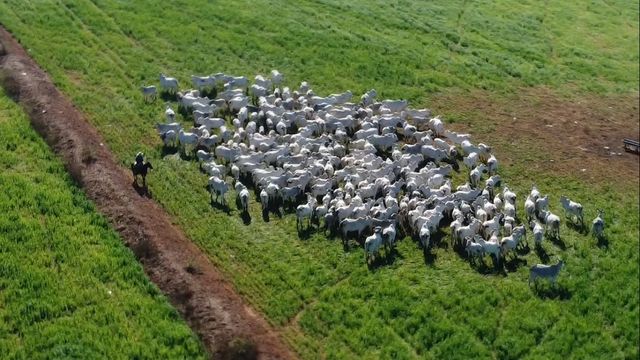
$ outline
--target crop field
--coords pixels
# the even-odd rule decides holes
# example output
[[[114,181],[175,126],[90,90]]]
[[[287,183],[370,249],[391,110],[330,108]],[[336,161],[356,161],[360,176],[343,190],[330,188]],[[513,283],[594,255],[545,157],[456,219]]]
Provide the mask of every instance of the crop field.
[[[72,181],[59,160],[30,126],[26,115],[0,90],[0,184],[2,191],[0,198],[0,308],[0,352],[2,359],[39,358],[45,356],[55,358],[180,358],[203,358],[204,352],[199,341],[156,287],[148,280],[134,257]]]
[[[621,105],[637,119],[638,77],[638,2],[573,1],[569,2],[444,2],[440,5],[415,1],[222,2],[193,1],[180,4],[163,3],[161,18],[154,2],[82,1],[0,1],[0,22],[15,35],[53,79],[94,124],[124,167],[142,150],[155,165],[148,179],[152,196],[174,217],[177,224],[218,266],[253,307],[262,313],[302,358],[397,358],[637,358],[639,340],[639,195],[637,170],[615,169],[616,178],[604,170],[586,182],[581,171],[565,171],[549,165],[548,143],[517,143],[468,102],[484,94],[498,103],[509,103],[514,93],[535,94],[542,90],[547,96],[573,103],[596,98],[605,109],[611,101]],[[294,215],[271,216],[267,223],[261,216],[260,204],[251,198],[249,224],[244,221],[232,200],[228,212],[212,207],[197,161],[184,161],[175,153],[164,151],[153,125],[163,119],[164,102],[143,103],[140,85],[157,84],[160,71],[178,78],[183,89],[190,86],[189,76],[219,72],[250,76],[271,71],[278,68],[292,88],[305,79],[319,95],[351,89],[357,96],[374,87],[382,98],[406,98],[414,108],[436,106],[445,121],[469,131],[475,139],[493,146],[499,159],[508,158],[499,174],[518,194],[519,210],[532,182],[551,197],[551,211],[563,214],[558,198],[564,194],[585,204],[586,222],[595,218],[597,208],[605,210],[607,240],[605,244],[562,224],[562,242],[544,241],[542,254],[532,249],[507,264],[503,272],[476,268],[452,249],[439,245],[427,257],[409,237],[398,243],[397,253],[375,269],[367,268],[361,247],[344,251],[338,239],[328,239],[318,232],[297,233]],[[139,319],[158,326],[139,326],[116,314],[114,322],[123,327],[121,340],[137,341],[129,351],[176,351],[177,343],[190,344],[182,349],[184,357],[202,351],[183,325],[164,329],[177,321],[175,313],[165,306],[152,308],[163,315]],[[99,270],[113,282],[129,282],[134,271],[137,292],[143,289],[159,302],[160,295],[143,277],[139,266],[120,250],[118,259],[126,258],[127,265]],[[544,284],[537,292],[528,286],[529,266],[543,262],[554,263],[558,257],[566,261],[556,290]],[[92,226],[88,231],[115,244],[118,240],[95,215],[85,215]],[[68,201],[82,214],[89,205],[76,193]],[[156,350],[141,346],[145,338],[169,339]],[[28,142],[43,152],[43,143],[29,130]],[[66,185],[70,181],[58,165],[53,176]],[[11,337],[7,346],[20,352],[19,342]],[[75,298],[58,295],[61,308]],[[115,257],[100,255],[103,261],[121,264]],[[59,256],[71,256],[75,250],[66,246]],[[607,162],[592,160],[589,166],[604,167]],[[0,289],[0,304],[7,298],[4,286]],[[143,329],[163,336],[134,333]],[[633,120],[620,118],[634,131]],[[457,174],[454,185],[459,185],[465,175]],[[531,105],[544,100],[531,96]]]

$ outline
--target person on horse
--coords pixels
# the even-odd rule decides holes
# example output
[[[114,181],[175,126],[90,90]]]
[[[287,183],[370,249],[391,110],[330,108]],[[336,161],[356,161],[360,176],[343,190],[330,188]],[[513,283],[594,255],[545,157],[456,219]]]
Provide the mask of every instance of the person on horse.
[[[134,178],[134,183],[137,184],[137,177],[138,175],[142,176],[143,182],[143,187],[146,187],[146,177],[148,170],[153,168],[150,162],[144,162],[144,154],[141,152],[137,152],[135,159],[135,163],[131,163],[131,168]]]

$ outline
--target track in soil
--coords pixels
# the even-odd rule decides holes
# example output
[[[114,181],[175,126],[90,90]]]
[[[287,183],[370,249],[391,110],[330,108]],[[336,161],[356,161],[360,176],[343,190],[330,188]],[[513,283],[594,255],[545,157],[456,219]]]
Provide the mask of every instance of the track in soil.
[[[132,185],[133,179],[129,172],[119,166],[96,130],[55,86],[47,75],[4,28],[0,27],[0,81],[10,95],[23,107],[30,117],[32,125],[63,160],[67,169],[113,226],[136,255],[150,279],[158,286],[201,339],[212,356],[218,358],[255,357],[265,359],[287,359],[295,357],[265,320],[252,311],[230,284],[208,259],[180,230],[173,226],[169,215],[154,201],[140,195]]]

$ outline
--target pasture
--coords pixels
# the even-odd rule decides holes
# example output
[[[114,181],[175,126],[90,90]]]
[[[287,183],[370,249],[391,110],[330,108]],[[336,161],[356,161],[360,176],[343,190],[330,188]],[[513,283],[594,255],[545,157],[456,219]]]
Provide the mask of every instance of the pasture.
[[[479,88],[507,103],[511,93],[537,86],[560,98],[601,97],[604,106],[610,98],[622,98],[625,104],[638,98],[638,3],[613,5],[602,2],[577,2],[540,6],[537,2],[429,5],[412,2],[297,2],[295,6],[266,2],[211,4],[205,2],[166,8],[163,18],[152,15],[153,6],[142,1],[128,4],[112,1],[57,3],[1,2],[0,21],[15,35],[96,126],[125,167],[139,149],[147,153],[156,168],[148,180],[154,198],[168,210],[191,239],[227,274],[241,294],[270,320],[302,358],[521,358],[525,357],[628,358],[638,357],[638,174],[617,169],[628,179],[597,178],[585,183],[580,171],[565,171],[547,165],[556,154],[545,154],[545,144],[515,143],[471,106],[459,107]],[[437,248],[426,258],[410,238],[400,242],[395,256],[372,271],[364,264],[362,248],[344,252],[338,241],[314,232],[297,234],[294,216],[272,216],[266,223],[254,198],[250,204],[251,223],[245,224],[233,203],[228,213],[211,207],[204,177],[195,161],[182,161],[177,154],[164,152],[152,126],[162,117],[163,102],[143,103],[138,86],[156,83],[160,71],[177,77],[186,88],[190,74],[202,75],[220,71],[248,75],[268,72],[274,67],[283,72],[290,87],[306,79],[320,95],[350,89],[357,96],[374,87],[382,98],[406,98],[415,107],[436,105],[446,121],[468,127],[475,140],[487,142],[510,160],[499,172],[522,199],[533,181],[551,197],[551,210],[562,215],[559,198],[562,193],[585,204],[587,222],[595,216],[595,208],[605,209],[608,239],[606,247],[562,224],[562,243],[544,242],[545,253],[567,261],[559,279],[560,289],[543,288],[535,293],[527,286],[528,266],[544,261],[533,249],[501,271],[478,271],[451,249]],[[463,174],[453,178],[458,185]]]
[[[148,279],[132,254],[73,182],[58,159],[31,127],[24,113],[0,90],[0,180],[2,191],[0,198],[0,254],[0,352],[5,359],[52,357],[63,358],[172,357],[204,358],[204,352],[200,342],[160,292]]]

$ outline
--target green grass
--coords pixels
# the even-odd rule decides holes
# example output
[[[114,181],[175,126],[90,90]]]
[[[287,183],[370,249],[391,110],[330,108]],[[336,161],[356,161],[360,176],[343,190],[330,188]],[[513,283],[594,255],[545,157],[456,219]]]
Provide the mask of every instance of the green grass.
[[[199,341],[160,292],[148,279],[132,254],[68,176],[62,164],[32,128],[23,111],[0,90],[0,215],[0,325],[0,357],[4,359],[75,358],[205,358],[205,352]]]
[[[189,75],[220,71],[249,76],[275,68],[284,73],[290,86],[307,79],[320,94],[351,89],[356,94],[375,87],[384,98],[408,98],[414,106],[428,105],[428,96],[439,91],[484,89],[505,94],[527,86],[547,86],[560,93],[628,94],[638,89],[638,4],[593,2],[508,2],[426,4],[410,2],[253,2],[163,4],[163,17],[151,15],[157,6],[143,2],[79,1],[60,3],[15,1],[0,4],[0,21],[11,30],[98,128],[124,166],[139,149],[150,155],[156,169],[148,180],[155,198],[168,210],[193,241],[225,272],[245,298],[283,332],[291,345],[303,358],[638,358],[638,188],[630,185],[586,185],[571,177],[555,174],[538,174],[527,165],[538,158],[533,156],[501,171],[503,176],[522,195],[534,178],[543,192],[551,193],[553,211],[561,214],[558,199],[561,192],[584,203],[589,221],[597,208],[605,208],[610,247],[596,247],[595,241],[563,226],[561,230],[566,250],[548,242],[543,246],[552,259],[562,257],[568,264],[560,279],[561,295],[546,288],[535,294],[527,285],[528,265],[504,275],[481,275],[451,250],[437,248],[433,264],[427,266],[420,250],[409,239],[400,243],[394,263],[369,271],[365,265],[361,248],[345,253],[338,241],[315,234],[300,240],[291,215],[262,222],[258,204],[251,202],[251,225],[244,225],[233,205],[229,216],[210,207],[205,189],[206,177],[198,172],[196,164],[170,156],[162,158],[153,123],[162,119],[162,103],[143,105],[138,86],[156,82],[160,70],[176,76],[186,88]],[[529,265],[541,262],[535,251],[521,257]]]

